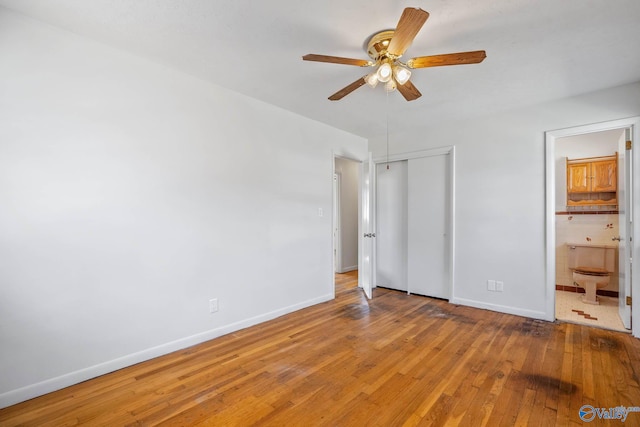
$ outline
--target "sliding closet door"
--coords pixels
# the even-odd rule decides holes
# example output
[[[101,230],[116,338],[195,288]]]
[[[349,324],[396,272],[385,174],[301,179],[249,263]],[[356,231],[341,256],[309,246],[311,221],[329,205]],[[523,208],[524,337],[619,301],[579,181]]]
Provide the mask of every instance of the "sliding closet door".
[[[406,271],[407,247],[407,160],[391,162],[388,170],[385,163],[378,164],[376,168],[376,265],[376,286],[407,291]]]
[[[407,181],[407,202],[408,210],[407,225],[408,245],[407,256],[407,270],[408,292],[417,294],[446,299],[450,299],[449,260],[449,253],[447,232],[449,219],[450,193],[448,186],[448,180],[449,154],[412,159],[408,160]]]

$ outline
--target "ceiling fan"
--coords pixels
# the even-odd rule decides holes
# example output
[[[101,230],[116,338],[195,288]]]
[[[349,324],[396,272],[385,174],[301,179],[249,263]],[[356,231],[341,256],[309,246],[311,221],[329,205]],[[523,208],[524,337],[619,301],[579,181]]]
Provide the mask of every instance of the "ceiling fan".
[[[487,54],[484,50],[416,57],[401,63],[401,58],[429,16],[429,13],[419,8],[405,8],[395,30],[386,30],[375,33],[369,40],[367,44],[367,53],[372,60],[365,60],[323,55],[309,54],[303,56],[303,60],[367,67],[377,67],[376,71],[362,77],[332,95],[328,99],[334,101],[339,100],[365,84],[375,87],[379,82],[385,84],[386,91],[398,90],[408,102],[414,100],[422,95],[409,79],[411,75],[411,69],[441,66],[479,63],[483,61]]]

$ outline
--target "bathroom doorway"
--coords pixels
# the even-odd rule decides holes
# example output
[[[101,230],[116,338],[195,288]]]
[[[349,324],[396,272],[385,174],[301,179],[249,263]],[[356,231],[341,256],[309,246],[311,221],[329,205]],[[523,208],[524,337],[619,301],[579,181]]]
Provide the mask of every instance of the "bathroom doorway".
[[[596,125],[556,132],[552,144],[552,153],[547,153],[547,166],[554,168],[553,200],[548,199],[552,213],[553,260],[547,264],[555,267],[548,272],[554,285],[553,296],[555,319],[625,332],[631,332],[631,301],[626,298],[631,296],[631,249],[630,244],[633,224],[630,199],[632,167],[630,142],[632,126],[616,123]],[[603,254],[602,261],[588,261],[586,266],[575,266],[576,252],[585,251]],[[601,275],[590,285],[585,282],[583,272]],[[547,149],[551,147],[547,135]]]

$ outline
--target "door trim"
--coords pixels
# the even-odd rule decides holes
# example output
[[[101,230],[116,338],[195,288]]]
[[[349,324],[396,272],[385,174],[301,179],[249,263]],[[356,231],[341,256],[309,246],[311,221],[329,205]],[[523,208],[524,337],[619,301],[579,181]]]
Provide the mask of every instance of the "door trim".
[[[341,224],[342,219],[341,204],[341,197],[342,191],[341,189],[342,177],[340,172],[334,172],[334,189],[333,194],[334,198],[333,215],[333,231],[334,229],[333,240],[334,249],[333,251],[335,264],[334,269],[334,273],[343,273],[342,260],[342,247]]]
[[[555,231],[555,184],[556,180],[555,171],[555,143],[557,138],[610,130],[631,128],[633,138],[636,144],[640,143],[638,136],[640,129],[640,116],[561,129],[545,132],[546,205],[545,210],[546,242],[546,287],[545,320],[555,321],[555,283],[556,271],[555,254],[556,250],[555,245],[556,238]],[[640,267],[637,262],[631,265],[632,270],[631,295],[640,296]],[[640,226],[634,226],[632,233],[632,249],[635,254],[640,253]],[[640,173],[635,173],[633,177],[633,200],[640,200]],[[632,152],[632,162],[634,171],[640,171],[640,150],[635,148]],[[632,332],[634,336],[640,338],[640,321],[632,322]],[[633,302],[632,313],[640,314],[640,298],[635,297]],[[633,220],[634,224],[640,224],[640,209],[633,209]]]

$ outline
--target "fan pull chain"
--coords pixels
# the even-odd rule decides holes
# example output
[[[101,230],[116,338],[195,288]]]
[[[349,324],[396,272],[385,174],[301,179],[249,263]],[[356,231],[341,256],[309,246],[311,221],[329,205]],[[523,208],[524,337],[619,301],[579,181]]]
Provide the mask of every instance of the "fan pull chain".
[[[389,92],[390,91],[386,90],[386,169],[388,170],[390,169],[389,162]]]

